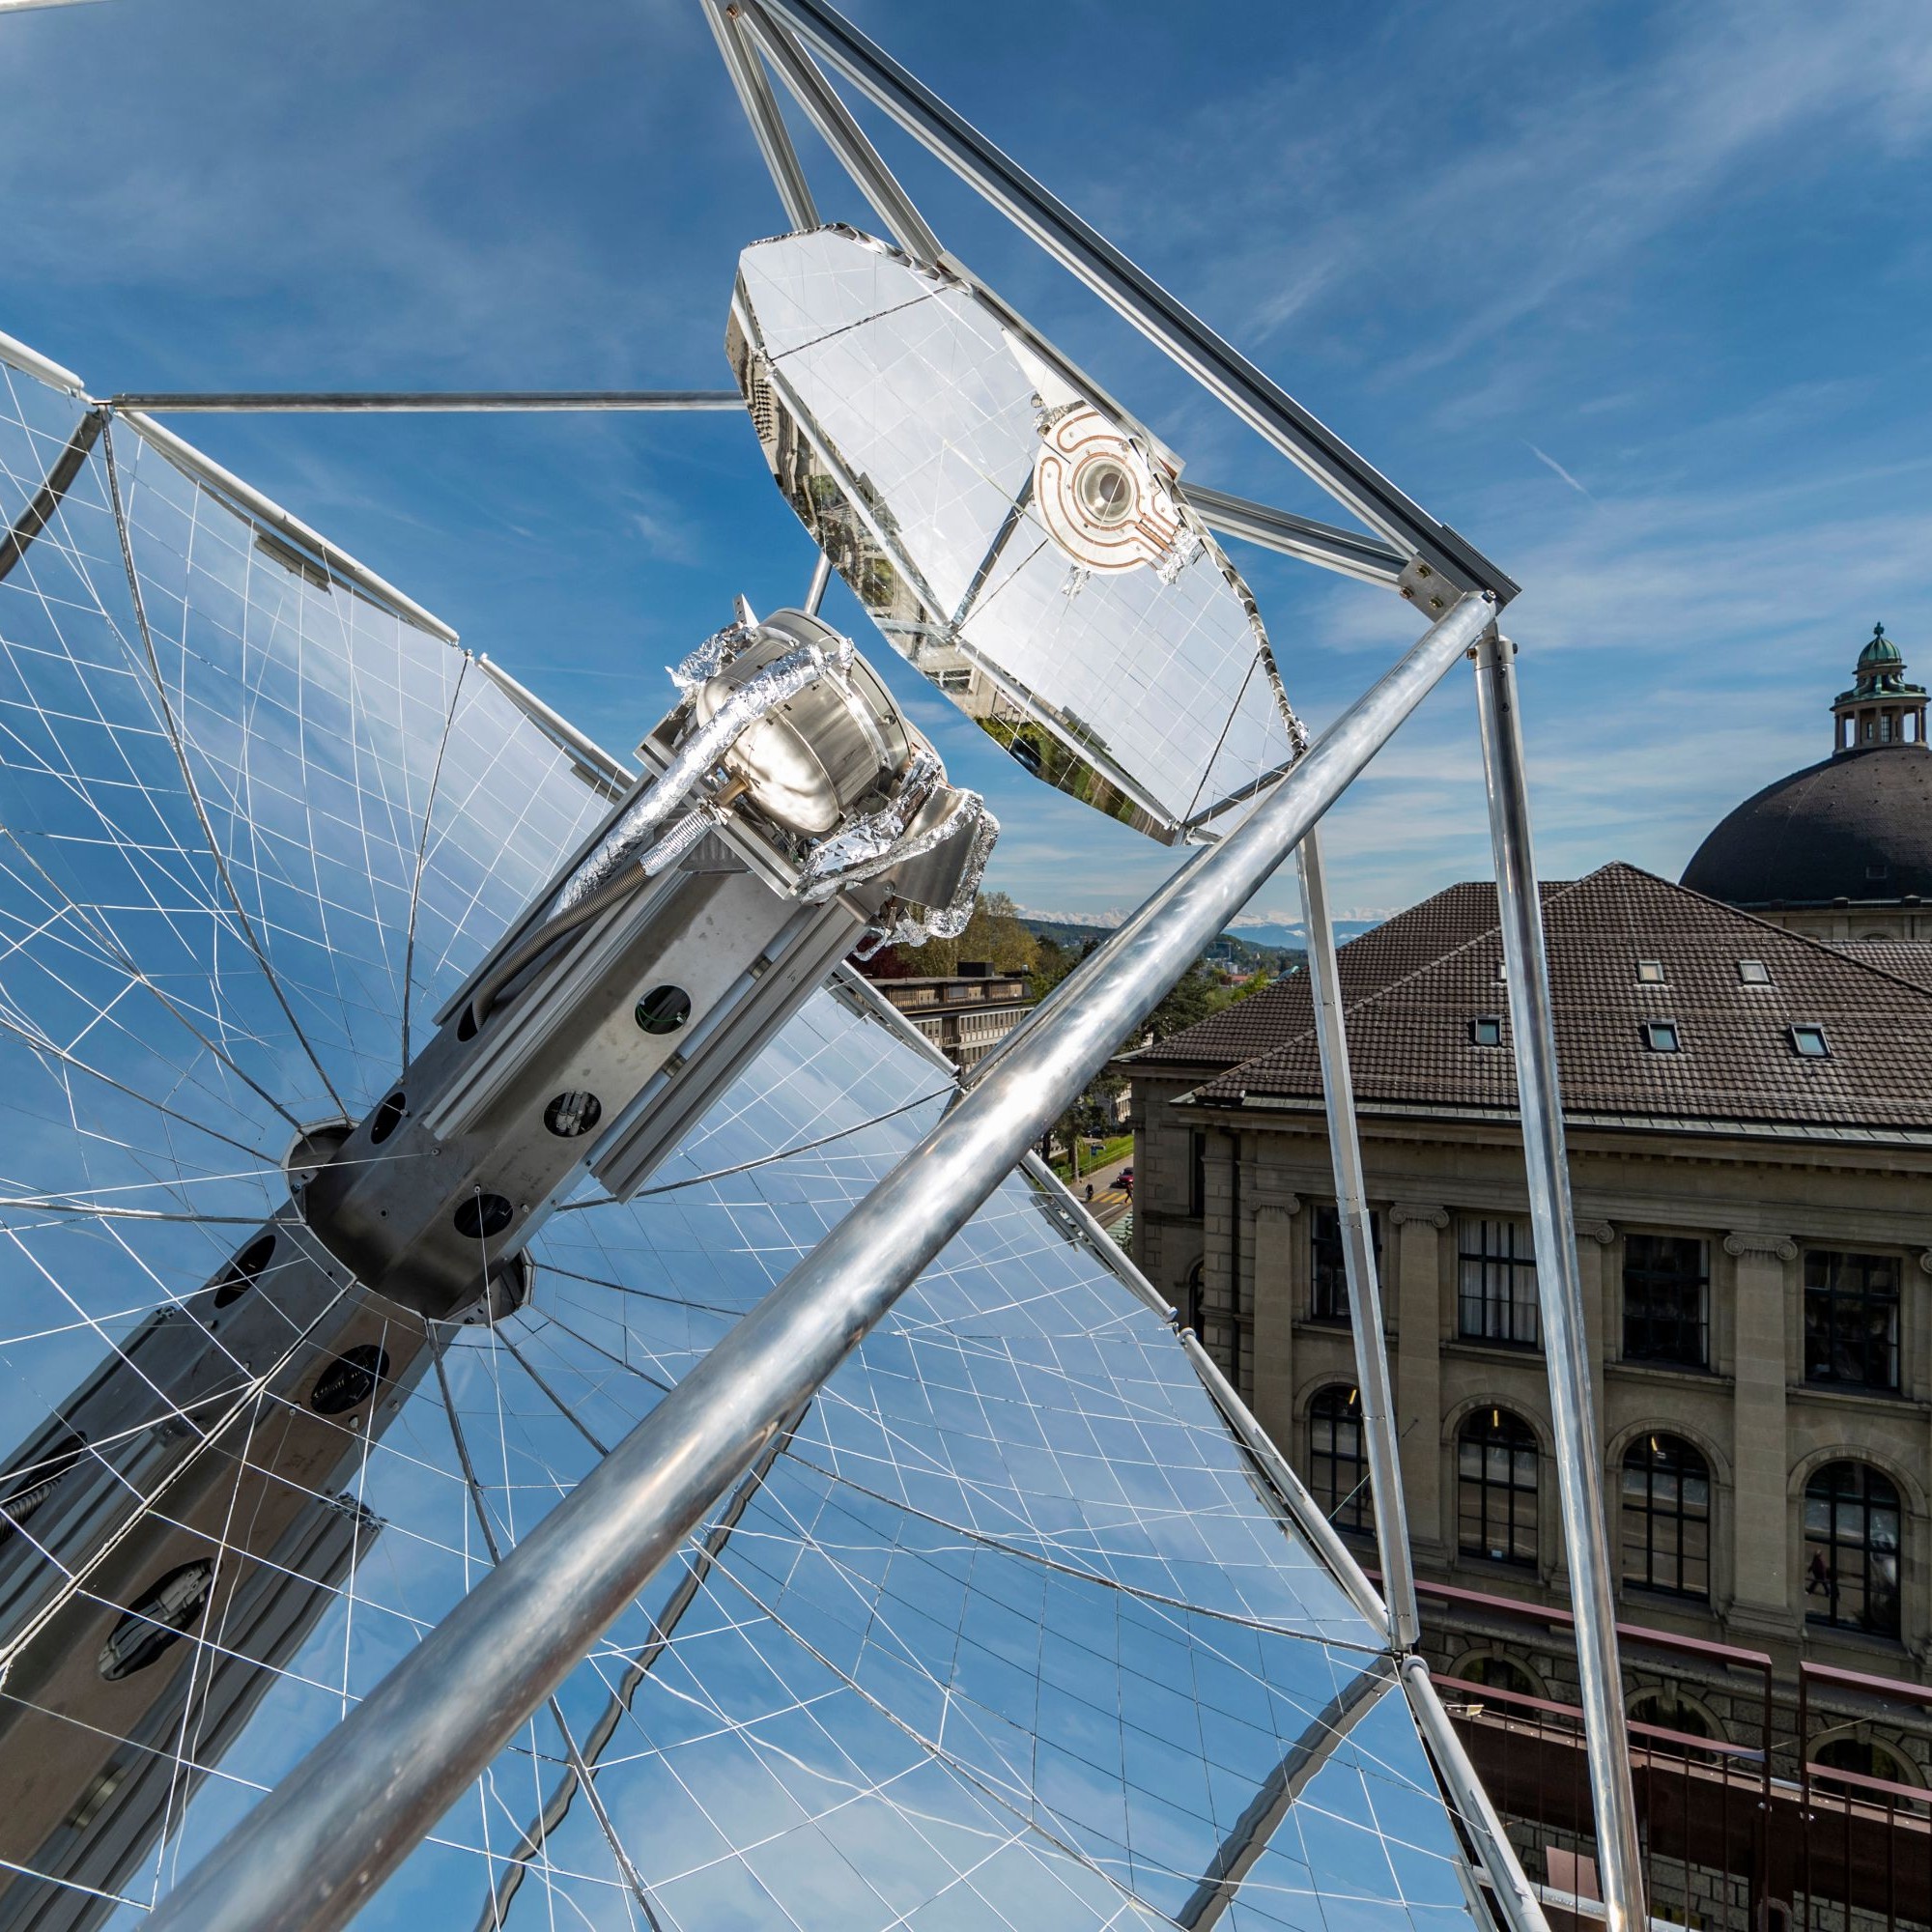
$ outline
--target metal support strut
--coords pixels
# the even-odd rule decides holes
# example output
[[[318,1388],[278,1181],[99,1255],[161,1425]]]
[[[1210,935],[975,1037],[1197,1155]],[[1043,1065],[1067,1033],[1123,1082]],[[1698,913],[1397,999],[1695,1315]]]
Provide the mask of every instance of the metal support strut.
[[[1356,1365],[1358,1394],[1391,1644],[1398,1653],[1413,1650],[1420,1634],[1384,1331],[1383,1311],[1365,1186],[1336,954],[1318,834],[1312,831],[1297,848],[1311,983]]]
[[[1475,647],[1478,705],[1527,1178],[1538,1290],[1594,1813],[1606,1932],[1640,1932],[1646,1921],[1634,1798],[1629,1772],[1612,1576],[1607,1546],[1600,1441],[1592,1395],[1539,890],[1531,845],[1528,803],[1512,646],[1491,630]]]
[[[740,1477],[792,1414],[861,1342],[1148,1013],[1494,617],[1492,601],[1469,596],[1445,616],[1304,755],[1236,829],[1134,918],[1116,971],[1074,1002],[1060,997],[1021,1052],[972,1091],[660,1404],[194,1870],[150,1918],[150,1932],[323,1932],[352,1918]]]

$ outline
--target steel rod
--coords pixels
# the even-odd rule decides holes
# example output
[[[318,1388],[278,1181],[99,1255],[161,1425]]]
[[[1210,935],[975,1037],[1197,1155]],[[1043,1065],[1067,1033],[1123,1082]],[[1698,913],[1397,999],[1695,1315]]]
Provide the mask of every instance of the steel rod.
[[[814,566],[804,608],[808,614],[817,615],[830,581],[832,570],[831,558],[828,553],[821,551]]]
[[[1415,1649],[1420,1634],[1380,1292],[1355,1111],[1339,971],[1318,833],[1310,832],[1297,850],[1307,945],[1306,963],[1314,1008],[1356,1367],[1358,1394],[1391,1643],[1398,1654]]]
[[[1519,588],[1500,569],[1453,530],[1438,523],[1257,367],[824,0],[757,0],[766,16],[788,25],[851,82],[1031,239],[1132,324],[1216,398],[1351,511],[1408,555],[1419,555],[1460,587],[1490,590],[1505,603]]]
[[[678,390],[193,392],[128,393],[109,399],[114,409],[172,412],[733,412],[744,409],[743,397],[737,390]]]
[[[1192,483],[1182,486],[1182,497],[1212,528],[1222,533],[1385,587],[1399,583],[1406,559],[1403,553],[1377,537],[1341,529],[1242,497]]]
[[[820,70],[783,26],[770,18],[753,0],[739,0],[734,10],[774,70],[900,247],[920,262],[938,264],[944,252],[941,242]]]
[[[1031,1049],[961,1099],[820,1244],[738,1322],[630,1435],[213,1850],[149,1920],[150,1932],[326,1932],[348,1921],[753,1463],[787,1418],[849,1354],[1104,1065],[1123,1034],[1138,1025],[1493,618],[1490,600],[1463,599],[1329,730],[1227,838],[1129,923],[1134,937],[1116,972],[1080,1001],[1055,1000],[1052,1023],[1036,1029]]]
[[[1491,1882],[1505,1924],[1514,1932],[1550,1932],[1540,1901],[1527,1881],[1502,1824],[1438,1696],[1425,1661],[1412,1655],[1401,1666],[1402,1683],[1413,1716],[1450,1798],[1478,1852]]]
[[[705,14],[745,115],[794,231],[807,231],[820,225],[818,213],[801,163],[762,65],[726,0],[702,0]]]
[[[85,397],[85,389],[79,377],[12,336],[0,331],[0,363],[14,368],[76,399]]]
[[[1647,1923],[1635,1806],[1629,1770],[1613,1585],[1606,1532],[1602,1461],[1584,1324],[1545,940],[1533,851],[1512,644],[1490,632],[1475,648],[1478,705],[1508,993],[1563,1533],[1570,1577],[1588,1771],[1595,1815],[1601,1886],[1608,1932],[1638,1932]]]

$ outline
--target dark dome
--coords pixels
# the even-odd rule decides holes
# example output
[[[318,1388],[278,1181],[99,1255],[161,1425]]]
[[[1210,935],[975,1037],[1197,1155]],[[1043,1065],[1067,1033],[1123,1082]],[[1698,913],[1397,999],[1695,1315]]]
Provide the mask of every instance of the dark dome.
[[[1844,752],[1771,784],[1734,810],[1706,838],[1683,874],[1683,885],[1718,899],[1744,906],[1829,904],[1835,900],[1892,901],[1915,896],[1932,899],[1932,746],[1895,743]]]

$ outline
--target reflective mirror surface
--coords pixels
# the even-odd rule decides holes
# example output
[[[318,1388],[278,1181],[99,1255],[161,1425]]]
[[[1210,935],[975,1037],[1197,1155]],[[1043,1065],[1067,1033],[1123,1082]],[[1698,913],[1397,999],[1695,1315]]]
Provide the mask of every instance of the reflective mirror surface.
[[[584,1190],[536,1238],[526,1286],[493,1322],[435,1324],[354,1287],[300,1321],[278,1294],[302,1230],[283,1166],[394,1093],[410,1042],[608,808],[582,769],[469,661],[175,468],[124,418],[99,438],[0,582],[0,1928],[130,1926],[884,1174],[937,1116],[952,1076],[861,991],[819,992],[628,1207]],[[774,1459],[615,1625],[357,1921],[386,1927],[880,1927],[1466,1924],[1469,1881],[1452,1820],[1378,1638],[1261,1483],[1162,1321],[1049,1192],[1013,1175],[805,1414]],[[16,525],[77,431],[78,407],[0,368],[0,526]]]
[[[893,645],[1037,778],[1164,841],[1210,835],[1213,818],[1277,775],[1294,756],[1301,730],[1285,697],[1252,597],[1204,525],[1177,493],[1167,458],[1142,429],[1116,421],[973,290],[847,228],[828,228],[758,243],[742,254],[726,347],[779,487]]]

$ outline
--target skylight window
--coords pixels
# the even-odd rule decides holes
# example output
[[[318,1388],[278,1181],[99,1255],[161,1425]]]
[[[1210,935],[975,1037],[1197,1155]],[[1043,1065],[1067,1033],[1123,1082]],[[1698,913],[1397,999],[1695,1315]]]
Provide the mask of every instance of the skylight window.
[[[1636,976],[1638,984],[1665,984],[1665,971],[1662,961],[1651,959],[1641,959],[1636,962]]]
[[[1815,1059],[1831,1057],[1831,1051],[1824,1028],[1814,1024],[1799,1024],[1789,1028],[1789,1036],[1793,1049],[1799,1057]]]
[[[1475,1017],[1470,1023],[1470,1037],[1472,1043],[1482,1046],[1499,1046],[1502,1042],[1502,1020],[1494,1014]]]
[[[1677,1023],[1671,1020],[1658,1020],[1644,1023],[1643,1031],[1646,1043],[1651,1052],[1675,1053],[1681,1050]]]
[[[1738,979],[1744,984],[1764,985],[1772,983],[1772,977],[1766,963],[1760,959],[1743,958],[1736,962]]]

